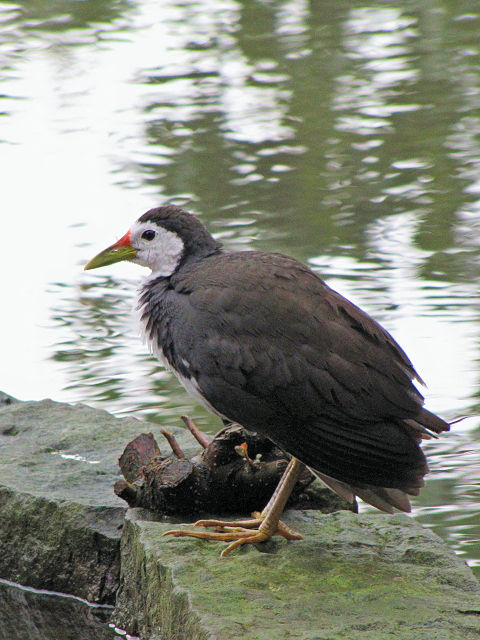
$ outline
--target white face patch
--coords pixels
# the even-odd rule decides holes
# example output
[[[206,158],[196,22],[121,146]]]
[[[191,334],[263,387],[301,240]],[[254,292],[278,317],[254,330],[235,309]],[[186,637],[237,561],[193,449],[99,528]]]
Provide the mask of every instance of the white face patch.
[[[135,222],[131,229],[131,244],[137,253],[136,257],[132,261],[143,266],[150,268],[153,276],[161,276],[168,277],[174,272],[180,261],[183,253],[184,247],[182,239],[175,233],[158,226],[154,223],[150,222]]]

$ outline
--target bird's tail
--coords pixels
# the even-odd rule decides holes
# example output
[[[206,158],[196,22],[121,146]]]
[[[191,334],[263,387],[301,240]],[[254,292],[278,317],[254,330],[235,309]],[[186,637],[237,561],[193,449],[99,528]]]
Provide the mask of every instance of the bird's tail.
[[[412,511],[408,495],[418,495],[421,488],[424,484],[423,477],[412,486],[404,486],[400,488],[376,486],[362,483],[358,486],[341,481],[311,468],[312,473],[338,494],[352,504],[356,495],[365,502],[387,513],[394,513],[394,508],[406,512]],[[409,435],[418,442],[424,439],[428,439],[450,429],[450,425],[459,420],[448,423],[436,415],[423,408],[414,419],[402,420],[403,426]],[[425,466],[424,473],[428,473],[428,466]]]
[[[422,407],[415,416],[411,418],[350,426],[323,417],[301,425],[302,439],[296,437],[297,429],[283,429],[277,424],[276,442],[284,449],[307,465],[315,475],[337,493],[352,503],[356,496],[380,510],[390,513],[395,509],[407,512],[411,510],[409,495],[418,495],[424,484],[424,477],[428,472],[427,462],[419,444],[422,439],[434,437],[443,431],[449,431],[450,424]]]
[[[435,438],[439,433],[450,430],[450,426],[461,419],[453,420],[450,424],[435,414],[422,407],[415,419],[406,419],[402,421],[404,426],[416,440]]]
[[[312,473],[328,486],[331,489],[352,504],[356,496],[360,497],[363,501],[387,513],[394,514],[394,508],[406,512],[411,512],[411,507],[407,492],[400,489],[379,487],[368,485],[361,487],[356,487],[333,478],[311,468]],[[412,495],[418,495],[420,488],[415,488],[408,491]]]

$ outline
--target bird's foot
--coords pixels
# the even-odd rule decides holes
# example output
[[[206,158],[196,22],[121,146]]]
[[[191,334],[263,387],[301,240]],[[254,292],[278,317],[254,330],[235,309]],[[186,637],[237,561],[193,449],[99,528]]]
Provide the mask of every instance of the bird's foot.
[[[251,519],[238,521],[208,520],[200,520],[192,524],[192,526],[199,527],[211,527],[214,531],[206,532],[179,529],[171,530],[164,533],[163,536],[171,535],[175,537],[193,537],[201,539],[221,541],[230,543],[221,553],[222,558],[238,547],[244,544],[253,544],[265,541],[275,535],[279,535],[288,540],[298,540],[303,539],[302,535],[296,532],[291,529],[281,521],[271,524],[269,524],[264,515],[259,512],[254,512]]]

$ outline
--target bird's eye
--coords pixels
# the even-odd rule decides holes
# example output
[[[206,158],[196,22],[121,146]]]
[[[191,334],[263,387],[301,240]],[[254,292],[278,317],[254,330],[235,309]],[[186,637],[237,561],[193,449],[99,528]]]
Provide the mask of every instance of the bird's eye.
[[[141,238],[149,241],[153,240],[156,234],[157,233],[153,230],[147,230],[143,232]]]

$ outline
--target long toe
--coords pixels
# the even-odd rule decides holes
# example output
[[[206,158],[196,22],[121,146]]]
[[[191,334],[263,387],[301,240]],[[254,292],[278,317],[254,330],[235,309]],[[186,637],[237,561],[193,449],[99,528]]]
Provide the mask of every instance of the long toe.
[[[279,521],[274,529],[265,526],[263,517],[259,517],[246,521],[231,521],[209,520],[199,521],[193,524],[197,526],[211,527],[214,531],[199,531],[188,529],[175,529],[164,532],[162,536],[183,537],[193,537],[198,539],[225,542],[230,542],[229,546],[221,552],[221,557],[224,557],[232,551],[243,544],[255,544],[263,542],[276,535],[278,535],[288,540],[301,540],[302,536],[288,527],[283,522]]]

